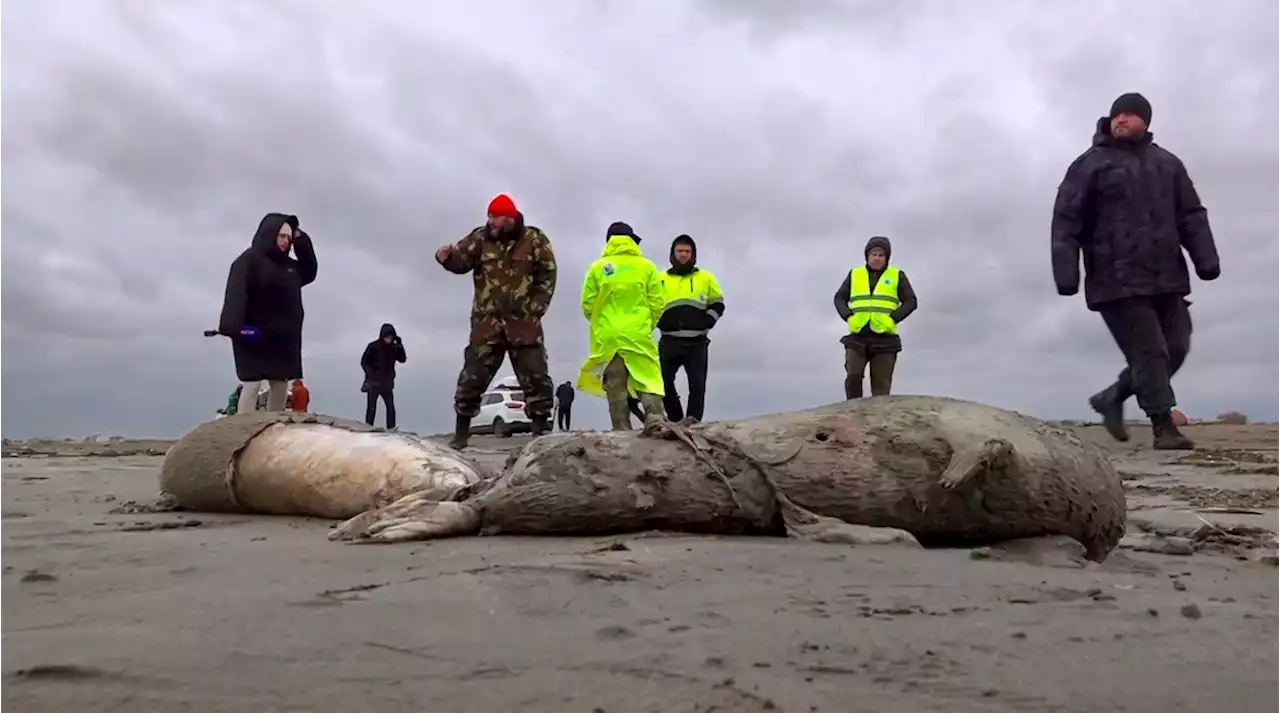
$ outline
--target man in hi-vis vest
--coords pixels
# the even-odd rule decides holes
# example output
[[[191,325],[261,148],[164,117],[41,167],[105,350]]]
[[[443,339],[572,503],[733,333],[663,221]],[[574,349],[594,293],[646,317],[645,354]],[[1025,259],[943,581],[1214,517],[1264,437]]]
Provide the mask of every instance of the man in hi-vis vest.
[[[905,273],[889,264],[891,245],[888,237],[876,236],[869,240],[864,249],[865,265],[853,268],[847,275],[834,297],[835,310],[846,323],[849,333],[840,340],[845,346],[845,395],[848,400],[863,397],[863,375],[869,364],[871,395],[889,395],[898,354],[902,348],[897,326],[917,308],[917,298]]]
[[[697,244],[691,236],[683,234],[676,237],[671,246],[669,255],[671,266],[662,276],[664,282],[666,306],[657,326],[661,334],[659,352],[664,381],[664,405],[668,420],[687,424],[700,422],[704,415],[710,331],[724,314],[725,302],[718,281],[710,271],[697,265]],[[675,381],[677,373],[683,367],[688,387],[687,412],[682,407]]]

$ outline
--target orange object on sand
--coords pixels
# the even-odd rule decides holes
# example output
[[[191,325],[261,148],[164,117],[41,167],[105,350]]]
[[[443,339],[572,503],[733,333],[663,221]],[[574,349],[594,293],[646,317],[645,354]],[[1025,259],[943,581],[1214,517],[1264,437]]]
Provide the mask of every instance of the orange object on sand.
[[[290,397],[291,395],[291,407],[294,412],[307,412],[309,407],[310,395],[309,391],[301,379],[295,379],[292,383]]]
[[[1170,415],[1174,425],[1179,427],[1186,426],[1188,422],[1188,420],[1184,413],[1177,409],[1173,409]]]

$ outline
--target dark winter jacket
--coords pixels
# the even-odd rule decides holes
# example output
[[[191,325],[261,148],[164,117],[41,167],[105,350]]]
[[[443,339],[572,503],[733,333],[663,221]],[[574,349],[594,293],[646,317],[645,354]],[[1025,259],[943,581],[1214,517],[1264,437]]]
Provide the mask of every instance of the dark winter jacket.
[[[407,359],[404,347],[393,326],[388,323],[381,326],[379,338],[368,344],[361,358],[361,366],[364,372],[366,388],[371,391],[394,389],[396,363],[405,363]],[[384,339],[389,336],[393,338],[388,344]]]
[[[572,385],[568,382],[564,382],[557,387],[555,395],[558,403],[564,407],[568,407],[572,405],[575,397],[575,391]]]
[[[1081,253],[1084,261],[1086,302],[1094,311],[1107,302],[1130,297],[1190,293],[1190,282],[1183,249],[1189,254],[1197,275],[1204,280],[1217,279],[1221,267],[1206,213],[1184,165],[1175,155],[1154,143],[1149,132],[1137,140],[1123,140],[1110,136],[1110,121],[1105,116],[1098,121],[1092,147],[1071,163],[1057,193],[1052,223],[1051,248],[1053,274],[1059,294],[1072,295],[1079,290]]]
[[[847,346],[861,346],[869,353],[899,352],[903,349],[901,339],[899,334],[881,334],[873,332],[868,325],[855,334],[847,334],[840,340]],[[918,299],[905,272],[899,269],[897,296],[901,305],[890,315],[894,322],[899,324],[918,308]],[[834,307],[842,320],[847,321],[851,314],[849,304],[851,293],[851,271],[848,271],[833,298]],[[885,251],[886,259],[891,257],[891,244],[888,238],[880,236],[870,238],[864,248],[864,256],[874,248],[878,247]],[[873,291],[883,271],[868,269],[868,279]]]
[[[232,338],[237,377],[242,381],[287,380],[303,377],[301,349],[304,314],[301,289],[316,279],[317,263],[311,239],[306,233],[297,229],[298,219],[291,215],[269,213],[261,220],[251,245],[231,264],[219,323],[219,332]],[[276,247],[276,235],[286,222],[295,229],[295,237],[292,246],[296,260]],[[241,338],[240,333],[243,327],[255,327],[259,334],[252,338]]]

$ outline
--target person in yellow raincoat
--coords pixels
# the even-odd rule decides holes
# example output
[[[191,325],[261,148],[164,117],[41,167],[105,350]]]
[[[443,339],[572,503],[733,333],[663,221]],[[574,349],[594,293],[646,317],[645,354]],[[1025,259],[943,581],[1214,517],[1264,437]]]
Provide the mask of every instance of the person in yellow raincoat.
[[[636,396],[644,407],[646,427],[663,420],[663,381],[656,342],[653,333],[666,305],[661,273],[639,250],[640,239],[628,224],[616,221],[609,227],[606,245],[601,257],[590,266],[583,283],[581,308],[590,325],[590,355],[581,369],[577,385],[582,392],[607,398],[612,430],[631,430],[627,397]]]

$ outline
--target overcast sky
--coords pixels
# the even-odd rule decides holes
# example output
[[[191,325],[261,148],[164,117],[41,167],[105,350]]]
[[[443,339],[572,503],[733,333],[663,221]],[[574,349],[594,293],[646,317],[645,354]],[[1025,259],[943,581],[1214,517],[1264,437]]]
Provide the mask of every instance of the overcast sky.
[[[895,392],[959,396],[1048,417],[1085,417],[1087,397],[1115,376],[1122,359],[1083,297],[1057,297],[1049,268],[1049,227],[1054,194],[1068,164],[1089,145],[1095,122],[1122,91],[1141,91],[1153,102],[1155,140],[1184,159],[1207,207],[1224,266],[1219,282],[1193,284],[1194,350],[1174,384],[1181,408],[1197,418],[1234,408],[1270,420],[1277,411],[1278,20],[1275,0],[1133,2],[762,0],[419,3],[327,0],[117,2],[5,2],[3,21],[3,345],[4,435],[178,435],[212,415],[236,384],[229,343],[200,335],[216,323],[228,268],[267,211],[296,213],[315,241],[320,278],[305,290],[304,361],[314,411],[359,418],[363,410],[359,357],[384,320],[395,324],[409,352],[396,388],[402,427],[431,433],[447,429],[467,330],[471,281],[438,268],[431,253],[481,222],[490,197],[505,191],[552,240],[561,266],[558,290],[545,326],[554,379],[574,379],[586,353],[587,325],[577,306],[584,268],[600,254],[609,222],[628,220],[645,239],[641,248],[663,268],[672,237],[684,231],[698,239],[700,263],[720,278],[728,310],[712,337],[707,417],[714,419],[813,406],[842,398],[842,325],[830,299],[870,235],[886,234],[920,298],[919,312],[905,322]],[[579,398],[576,418],[584,427],[608,424],[604,400]]]

